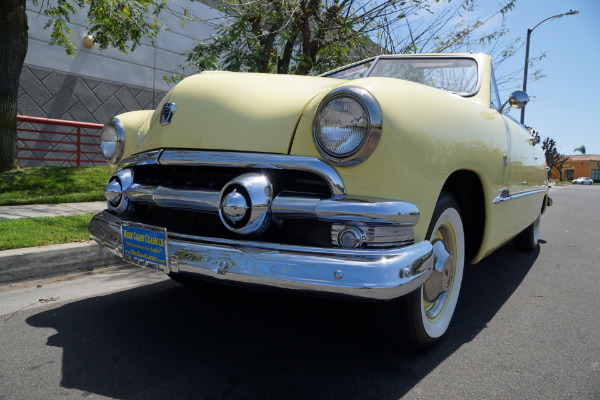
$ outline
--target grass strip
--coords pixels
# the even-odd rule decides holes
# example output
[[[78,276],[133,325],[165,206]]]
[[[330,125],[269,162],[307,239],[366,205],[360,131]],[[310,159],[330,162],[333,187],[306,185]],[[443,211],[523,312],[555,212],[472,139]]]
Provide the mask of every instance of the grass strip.
[[[103,188],[107,181],[110,174],[107,166],[100,167],[33,167],[4,172],[0,173],[0,205],[51,204],[73,202],[98,201],[104,200]]]
[[[51,217],[29,218],[0,220],[0,250],[6,250],[20,248],[39,246],[72,242],[82,242],[90,240],[86,227],[94,214],[86,214],[84,215]]]

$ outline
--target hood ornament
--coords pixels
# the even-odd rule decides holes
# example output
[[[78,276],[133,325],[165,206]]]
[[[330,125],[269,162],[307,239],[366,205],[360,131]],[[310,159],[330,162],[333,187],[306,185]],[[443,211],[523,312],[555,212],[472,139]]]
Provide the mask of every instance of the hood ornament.
[[[165,103],[162,109],[162,111],[160,117],[160,124],[164,126],[168,125],[170,124],[176,109],[175,103]]]

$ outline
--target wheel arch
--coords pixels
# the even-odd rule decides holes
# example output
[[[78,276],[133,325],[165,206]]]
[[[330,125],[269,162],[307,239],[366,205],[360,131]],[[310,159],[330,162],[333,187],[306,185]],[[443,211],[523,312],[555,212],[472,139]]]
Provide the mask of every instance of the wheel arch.
[[[468,170],[459,170],[452,173],[445,182],[441,192],[448,192],[452,194],[460,207],[460,211],[463,222],[465,238],[465,259],[466,263],[470,263],[478,253],[482,245],[485,223],[485,209],[483,185],[480,178],[475,172]]]

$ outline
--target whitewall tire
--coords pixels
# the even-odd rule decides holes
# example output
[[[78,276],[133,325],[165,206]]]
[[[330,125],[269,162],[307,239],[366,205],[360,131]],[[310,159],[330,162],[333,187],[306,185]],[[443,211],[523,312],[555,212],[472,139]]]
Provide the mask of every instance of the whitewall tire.
[[[465,236],[459,205],[450,193],[443,192],[436,205],[426,238],[431,241],[434,249],[434,270],[428,281],[420,288],[408,295],[385,303],[380,308],[386,335],[405,350],[412,351],[422,351],[437,343],[446,333],[450,324],[456,308],[462,281],[465,259]]]

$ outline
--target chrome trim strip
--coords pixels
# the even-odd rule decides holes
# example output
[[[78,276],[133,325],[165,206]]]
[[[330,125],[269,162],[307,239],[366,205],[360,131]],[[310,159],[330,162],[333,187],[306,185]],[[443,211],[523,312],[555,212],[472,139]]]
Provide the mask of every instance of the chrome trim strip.
[[[158,206],[172,208],[181,208],[196,211],[204,211],[218,214],[219,192],[202,191],[190,191],[187,195],[185,199],[181,198],[181,190],[158,186],[153,195],[153,200]]]
[[[119,165],[119,169],[125,168],[138,165],[151,165],[158,164],[158,159],[163,150],[156,150],[154,151],[150,151],[142,153],[129,157],[121,162]]]
[[[327,221],[348,221],[378,223],[390,223],[406,225],[416,225],[419,219],[419,210],[414,204],[407,202],[400,201],[378,202],[354,201],[349,199],[341,201],[329,200],[320,200],[315,211],[318,218]]]
[[[373,57],[361,60],[348,65],[346,65],[336,69],[328,71],[322,74],[318,75],[318,77],[323,77],[327,78],[332,74],[348,69],[352,68],[352,67],[372,61],[373,63],[371,67],[369,68],[367,72],[369,72],[374,64],[375,64],[379,57],[378,55],[377,57]],[[331,78],[334,79],[340,79],[338,78]],[[367,76],[367,74],[364,75]]]
[[[502,194],[501,194],[493,200],[493,204],[497,204],[503,202],[526,196],[541,193],[545,193],[549,191],[546,187],[545,189],[541,189],[533,190],[525,192],[522,192],[503,197]]]
[[[160,155],[158,161],[159,165],[177,165],[223,167],[274,169],[293,170],[297,170],[315,173],[324,179],[328,184],[335,198],[345,197],[345,189],[341,179],[335,170],[331,166],[320,160],[314,157],[249,153],[219,152],[210,152],[187,150],[164,150]]]
[[[402,201],[370,202],[362,200],[342,199],[334,200],[280,195],[273,200],[270,206],[272,216],[276,219],[316,219],[329,222],[344,222],[390,224],[402,226],[415,226],[420,216],[418,208],[411,203]],[[219,213],[219,203],[220,191],[183,190],[160,186],[156,187],[134,183],[124,189],[127,198],[132,202],[153,203],[162,207],[184,209],[200,212],[206,212],[215,214]]]
[[[181,235],[169,232],[167,241],[170,261],[170,266],[163,269],[164,273],[183,272],[200,277],[219,280],[230,283],[246,284],[270,288],[305,291],[320,295],[334,295],[373,300],[387,300],[410,293],[422,285],[430,276],[433,266],[432,246],[427,240],[404,248],[367,250],[304,247],[267,243],[238,241]],[[91,237],[117,255],[122,257],[121,219],[107,212],[101,212],[93,217],[88,227]]]
[[[372,64],[369,68],[365,74],[365,77],[368,77],[371,72],[375,66],[378,62],[380,58],[380,56],[376,56]]]

